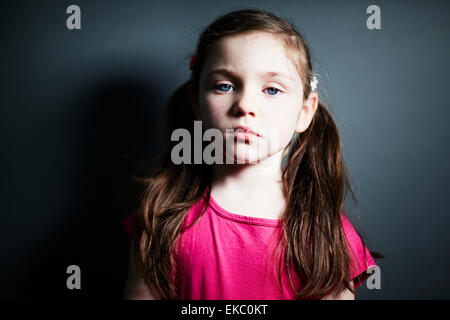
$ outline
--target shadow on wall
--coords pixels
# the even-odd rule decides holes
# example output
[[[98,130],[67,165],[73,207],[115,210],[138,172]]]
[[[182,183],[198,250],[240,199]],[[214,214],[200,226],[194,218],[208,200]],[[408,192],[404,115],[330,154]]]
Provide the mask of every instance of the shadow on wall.
[[[58,236],[54,237],[47,248],[43,250],[27,269],[30,273],[16,277],[23,279],[23,283],[14,283],[12,295],[18,298],[121,298],[128,270],[129,238],[121,222],[137,206],[137,187],[129,177],[145,159],[155,156],[160,150],[161,113],[164,103],[160,88],[152,85],[152,81],[135,75],[117,75],[96,81],[79,92],[74,99],[68,101],[64,106],[81,110],[72,121],[79,122],[67,124],[76,129],[69,134],[77,135],[74,154],[79,154],[75,163],[79,176],[79,181],[66,181],[63,187],[68,189],[75,200],[64,208],[60,208],[60,213],[67,216],[66,223],[58,232]],[[66,272],[68,265],[79,265],[81,272],[81,290],[68,290],[65,282],[69,276]]]

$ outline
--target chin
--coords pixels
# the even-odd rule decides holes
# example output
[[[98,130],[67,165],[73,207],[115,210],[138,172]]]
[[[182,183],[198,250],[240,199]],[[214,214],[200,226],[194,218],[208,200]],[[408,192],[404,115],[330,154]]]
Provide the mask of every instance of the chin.
[[[258,154],[256,150],[246,147],[237,147],[234,155],[232,154],[227,154],[226,158],[231,159],[233,159],[233,163],[236,164],[255,164],[267,158],[267,155],[263,154]]]

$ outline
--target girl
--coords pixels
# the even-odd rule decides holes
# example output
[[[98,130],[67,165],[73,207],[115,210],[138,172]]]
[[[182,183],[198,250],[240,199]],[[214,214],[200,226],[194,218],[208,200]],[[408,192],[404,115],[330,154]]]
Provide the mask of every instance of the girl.
[[[130,299],[354,299],[354,291],[368,276],[367,269],[376,263],[360,237],[341,210],[347,190],[351,191],[341,155],[337,127],[323,104],[319,101],[308,47],[305,40],[292,24],[269,12],[253,9],[231,12],[217,19],[203,31],[191,60],[191,78],[170,97],[166,110],[166,147],[160,159],[151,166],[152,171],[145,178],[137,178],[144,186],[138,209],[123,222],[133,240],[128,277],[124,297]],[[193,134],[194,120],[202,121],[203,129],[212,128],[218,129],[225,144],[233,151],[223,147],[221,158],[234,159],[233,163],[174,164],[172,150],[175,144],[170,138],[175,129],[184,128]]]

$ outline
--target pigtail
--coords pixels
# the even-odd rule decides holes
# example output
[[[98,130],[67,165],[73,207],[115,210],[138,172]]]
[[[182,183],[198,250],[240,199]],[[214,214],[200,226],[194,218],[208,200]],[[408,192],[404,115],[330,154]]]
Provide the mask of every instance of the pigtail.
[[[350,188],[347,178],[345,166],[341,157],[340,143],[338,130],[331,116],[321,101],[310,125],[306,131],[295,135],[291,143],[291,148],[283,174],[288,205],[285,215],[285,246],[286,266],[291,273],[290,265],[294,265],[294,269],[302,275],[302,287],[299,292],[293,287],[298,299],[313,299],[322,297],[333,291],[341,292],[345,287],[350,289],[349,280],[351,260],[346,248],[345,238],[342,232],[341,207],[346,191]]]
[[[180,128],[187,129],[193,137],[193,129],[194,115],[189,97],[190,87],[190,81],[187,81],[173,92],[166,104],[163,116],[163,152],[159,158],[151,159],[146,165],[146,169],[134,176],[134,180],[143,186],[140,196],[135,232],[139,247],[139,257],[143,266],[143,272],[146,283],[161,299],[176,299],[180,297],[177,291],[176,267],[177,241],[181,231],[183,221],[190,207],[199,201],[210,185],[210,169],[205,165],[184,164],[176,165],[171,161],[171,150],[177,142],[171,140],[171,135],[174,130]]]

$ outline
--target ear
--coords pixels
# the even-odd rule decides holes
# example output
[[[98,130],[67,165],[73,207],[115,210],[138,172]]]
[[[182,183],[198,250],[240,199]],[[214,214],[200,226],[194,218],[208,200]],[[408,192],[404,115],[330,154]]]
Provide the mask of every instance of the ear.
[[[303,132],[307,129],[310,124],[317,109],[319,100],[318,95],[316,92],[311,92],[309,95],[308,99],[305,99],[301,108],[298,118],[295,132],[299,133]]]

